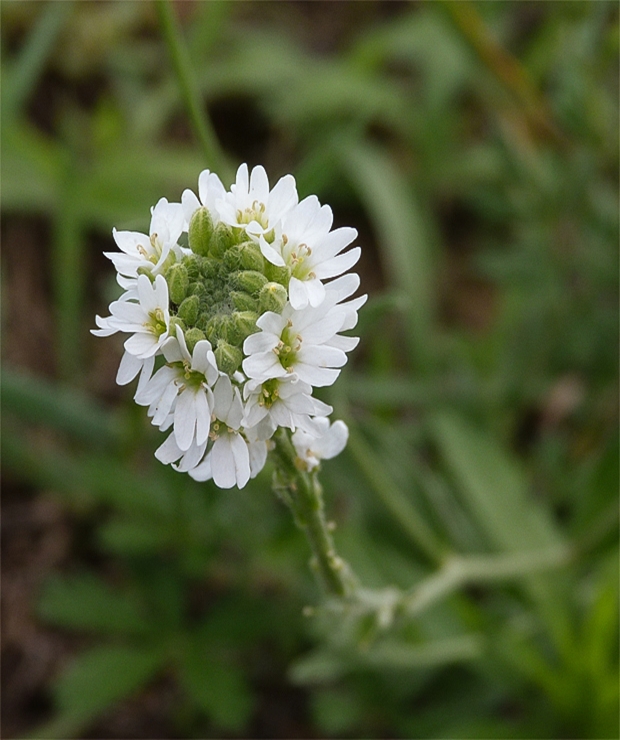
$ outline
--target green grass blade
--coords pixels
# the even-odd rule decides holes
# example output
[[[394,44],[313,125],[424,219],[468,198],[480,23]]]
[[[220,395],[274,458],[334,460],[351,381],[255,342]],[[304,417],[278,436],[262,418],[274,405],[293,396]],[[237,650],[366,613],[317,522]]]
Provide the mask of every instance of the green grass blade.
[[[176,19],[172,3],[167,0],[157,0],[156,5],[159,19],[186,108],[202,149],[206,164],[221,177],[226,184],[232,181],[233,173],[225,153],[221,147],[214,129],[201,101],[195,81],[189,54]]]
[[[69,0],[63,2],[53,1],[46,3],[17,60],[14,64],[8,77],[4,80],[2,102],[2,118],[6,122],[15,118],[32,93],[49,55],[65,22],[72,10],[73,3]]]
[[[433,280],[429,239],[419,204],[405,177],[390,157],[376,146],[369,144],[342,143],[338,148],[341,158],[353,184],[368,211],[384,256],[391,284],[406,297],[409,317],[408,337],[416,359],[422,368],[430,361],[433,316],[434,312],[432,294]]]

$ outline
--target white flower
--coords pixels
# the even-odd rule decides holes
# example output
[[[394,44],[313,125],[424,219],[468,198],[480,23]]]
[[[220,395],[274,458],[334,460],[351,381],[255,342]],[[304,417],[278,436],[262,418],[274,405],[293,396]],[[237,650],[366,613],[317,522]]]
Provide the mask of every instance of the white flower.
[[[158,275],[153,284],[146,275],[140,275],[136,282],[136,297],[139,302],[128,300],[126,294],[110,305],[111,316],[103,318],[96,315],[96,322],[99,328],[91,331],[96,336],[106,336],[120,331],[134,334],[124,344],[127,352],[139,359],[145,359],[155,355],[170,335],[170,321],[168,291],[168,286],[163,276]]]
[[[270,245],[262,235],[259,242],[264,257],[275,265],[288,267],[291,275],[289,285],[289,300],[294,309],[303,309],[309,304],[314,307],[319,306],[325,297],[325,288],[322,281],[342,274],[355,265],[359,259],[361,252],[360,248],[356,247],[343,254],[339,253],[357,237],[357,230],[345,226],[330,232],[333,221],[333,215],[330,206],[321,206],[317,196],[308,196],[284,216],[277,236]]]
[[[249,378],[263,382],[273,378],[280,378],[292,373],[300,380],[316,387],[331,385],[335,381],[347,359],[345,352],[356,346],[358,340],[348,337],[340,337],[336,332],[353,327],[357,320],[357,308],[366,300],[364,296],[344,304],[338,304],[358,288],[360,278],[353,273],[337,279],[328,285],[323,303],[317,308],[309,306],[301,310],[295,310],[288,303],[281,314],[267,312],[260,316],[256,325],[261,331],[251,335],[245,341],[243,347],[246,358],[243,363],[243,370]]]
[[[243,416],[243,407],[238,389],[233,387],[227,375],[221,375],[213,390],[214,402],[211,427],[208,439],[208,452],[205,457],[207,442],[199,444],[194,439],[188,449],[182,451],[172,433],[156,452],[157,459],[166,464],[181,460],[175,467],[181,472],[189,472],[194,479],[202,481],[212,479],[219,488],[244,487],[252,475],[257,474],[264,464],[267,450],[265,442],[253,439],[250,443],[240,432]]]
[[[218,176],[206,169],[200,173],[198,183],[198,198],[191,189],[186,189],[182,195],[182,206],[184,218],[184,231],[188,229],[191,218],[195,211],[203,205],[209,210],[215,226],[219,220],[219,215],[216,208],[217,201],[222,200],[225,196],[226,191]]]
[[[255,380],[248,380],[244,387],[244,396],[246,403],[244,422],[245,427],[255,429],[257,439],[264,440],[270,439],[278,426],[285,427],[294,430],[299,427],[311,429],[310,416],[325,415],[332,413],[332,407],[312,397],[312,387],[301,381],[296,381],[289,378],[274,378],[263,383]]]
[[[257,325],[262,331],[251,335],[244,342],[244,351],[248,356],[243,362],[243,370],[249,378],[263,382],[273,378],[280,378],[294,373],[296,378],[317,387],[331,385],[339,375],[339,368],[345,364],[347,359],[344,352],[338,348],[327,346],[326,342],[332,338],[342,326],[344,315],[335,311],[328,315],[316,314],[320,309],[296,311],[287,305],[281,314],[267,312],[258,319]]]
[[[308,471],[318,466],[322,459],[331,459],[340,453],[346,445],[349,433],[346,424],[339,420],[330,425],[329,421],[325,416],[314,419],[316,425],[318,436],[314,436],[299,428],[292,436],[292,441],[298,456]]]
[[[217,208],[221,220],[231,226],[243,228],[249,236],[257,240],[261,235],[268,239],[273,238],[273,230],[285,214],[298,203],[298,198],[294,177],[290,175],[283,176],[270,191],[266,170],[261,166],[254,167],[249,176],[247,164],[242,164],[237,171],[236,181],[231,187],[230,192],[225,193],[223,198],[217,201]]]
[[[113,263],[119,275],[136,280],[140,268],[148,270],[153,275],[159,274],[171,251],[179,252],[177,242],[182,232],[184,223],[183,210],[180,204],[170,203],[163,197],[152,210],[152,215],[149,232],[149,236],[137,232],[113,230],[113,236],[121,252],[108,252],[104,253]],[[122,287],[128,287],[128,280],[120,281]]]
[[[153,424],[160,427],[169,426],[171,416],[174,427],[174,437],[180,450],[187,451],[195,440],[199,446],[208,440],[213,406],[213,394],[211,388],[219,376],[216,361],[210,342],[203,340],[197,342],[191,355],[188,351],[183,332],[177,328],[177,336],[169,338],[161,349],[168,364],[159,369],[152,378],[137,391],[135,399],[138,404],[149,406],[148,414],[153,417]]]
[[[127,300],[114,301],[110,306],[111,316],[106,318],[96,317],[96,321],[100,329],[91,331],[95,334],[104,335],[118,331],[133,333],[133,336],[126,340],[124,345],[127,352],[140,359],[145,359],[156,354],[170,335],[170,323],[168,287],[163,276],[158,275],[153,285],[147,276],[139,275],[136,285],[139,303]]]

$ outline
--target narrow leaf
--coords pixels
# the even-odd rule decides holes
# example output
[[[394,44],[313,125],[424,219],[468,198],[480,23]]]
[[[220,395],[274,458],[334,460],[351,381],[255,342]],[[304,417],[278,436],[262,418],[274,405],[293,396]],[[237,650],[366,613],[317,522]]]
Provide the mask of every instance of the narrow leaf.
[[[391,158],[377,147],[369,144],[344,144],[337,149],[350,176],[353,187],[357,189],[368,210],[386,261],[386,267],[393,286],[401,291],[408,299],[410,323],[410,338],[417,357],[422,361],[428,357],[433,314],[432,295],[433,280],[429,239],[427,234],[419,203],[408,182]]]

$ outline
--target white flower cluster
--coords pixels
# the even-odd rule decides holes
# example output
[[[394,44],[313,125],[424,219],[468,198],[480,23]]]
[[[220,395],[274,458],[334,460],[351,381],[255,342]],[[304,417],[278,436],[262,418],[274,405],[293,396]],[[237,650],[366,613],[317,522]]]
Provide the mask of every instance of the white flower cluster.
[[[340,334],[356,326],[358,312],[367,296],[350,299],[361,283],[357,274],[347,272],[360,258],[359,246],[345,251],[358,234],[353,228],[332,228],[332,210],[312,195],[299,202],[294,178],[287,174],[271,190],[264,168],[241,166],[228,192],[216,175],[206,170],[199,175],[198,196],[185,189],[180,204],[161,199],[153,209],[149,234],[113,230],[120,252],[106,254],[114,264],[124,294],[110,305],[110,317],[96,317],[96,335],[105,336],[121,331],[128,334],[116,381],[124,385],[139,376],[135,402],[146,407],[154,425],[172,432],[155,453],[157,458],[200,481],[211,479],[220,487],[244,486],[265,464],[269,440],[280,426],[291,430],[300,465],[312,470],[322,458],[333,457],[345,447],[348,432],[343,422],[328,423],[332,408],[312,396],[313,388],[332,385],[359,339]]]

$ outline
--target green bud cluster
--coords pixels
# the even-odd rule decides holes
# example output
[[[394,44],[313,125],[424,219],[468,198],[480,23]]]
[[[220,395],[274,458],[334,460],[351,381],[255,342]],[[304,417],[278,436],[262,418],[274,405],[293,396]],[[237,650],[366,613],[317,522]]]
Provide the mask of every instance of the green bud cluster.
[[[230,375],[240,369],[243,358],[242,344],[249,335],[258,331],[256,323],[260,315],[267,311],[281,313],[287,301],[287,288],[290,277],[288,269],[274,266],[265,260],[258,245],[248,240],[245,231],[220,223],[215,226],[207,208],[201,207],[195,211],[189,223],[188,238],[191,253],[176,260],[174,256],[163,272],[168,284],[171,306],[172,325],[183,329],[189,352],[193,351],[196,343],[206,338],[212,344],[219,369]]]

